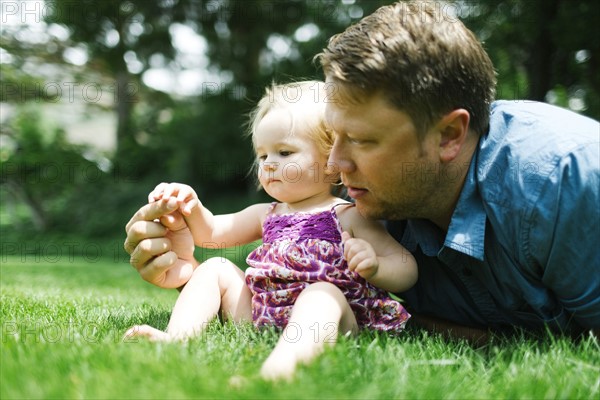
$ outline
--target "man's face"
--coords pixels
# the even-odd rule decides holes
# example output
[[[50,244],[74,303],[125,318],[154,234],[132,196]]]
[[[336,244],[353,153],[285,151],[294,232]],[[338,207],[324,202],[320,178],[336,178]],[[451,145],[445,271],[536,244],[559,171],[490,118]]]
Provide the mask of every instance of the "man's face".
[[[349,196],[353,198],[360,213],[367,218],[384,219],[427,218],[435,205],[440,166],[435,135],[427,135],[421,142],[409,115],[392,106],[382,95],[378,94],[366,98],[358,104],[343,104],[339,102],[328,103],[326,111],[326,120],[335,133],[335,142],[328,162],[341,173],[342,181],[347,188]]]

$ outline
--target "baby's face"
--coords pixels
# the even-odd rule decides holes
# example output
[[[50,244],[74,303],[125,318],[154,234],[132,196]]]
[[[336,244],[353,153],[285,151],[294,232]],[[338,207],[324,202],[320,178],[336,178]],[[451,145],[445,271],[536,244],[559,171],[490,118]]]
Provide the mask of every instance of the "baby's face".
[[[308,123],[304,120],[297,121],[287,109],[277,108],[270,111],[261,121],[256,128],[254,134],[254,141],[258,165],[258,174],[259,182],[269,195],[281,202],[295,202],[329,190],[330,184],[328,177],[325,173],[327,162],[327,156],[321,153],[318,147],[308,134]]]

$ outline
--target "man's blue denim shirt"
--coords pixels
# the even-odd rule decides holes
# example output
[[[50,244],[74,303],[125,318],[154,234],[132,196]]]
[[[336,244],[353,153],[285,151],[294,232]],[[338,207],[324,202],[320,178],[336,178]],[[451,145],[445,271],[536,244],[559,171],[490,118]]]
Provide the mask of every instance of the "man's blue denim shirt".
[[[413,288],[400,294],[412,312],[432,315],[470,326],[501,328],[517,326],[533,329],[546,326],[558,330],[600,327],[600,124],[596,121],[557,107],[535,102],[499,101],[492,105],[489,132],[482,137],[470,165],[464,185],[447,234],[427,220],[387,221],[388,229],[416,258],[419,265],[419,281]]]

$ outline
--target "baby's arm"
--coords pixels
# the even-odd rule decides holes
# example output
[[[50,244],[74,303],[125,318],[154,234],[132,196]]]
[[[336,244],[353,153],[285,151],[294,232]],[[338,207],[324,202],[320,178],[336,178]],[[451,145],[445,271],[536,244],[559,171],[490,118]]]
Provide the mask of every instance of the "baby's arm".
[[[417,267],[416,262],[412,254],[391,237],[380,222],[364,219],[355,208],[349,208],[340,213],[340,220],[345,231],[342,236],[344,247],[344,254],[350,270],[354,270],[373,285],[390,292],[397,293],[408,289],[416,283],[417,277]]]
[[[149,195],[149,202],[158,201],[169,201],[172,197],[177,201],[178,207],[186,222],[193,236],[195,245],[201,247],[231,247],[252,242],[260,238],[262,234],[262,218],[269,206],[268,204],[259,204],[250,206],[243,210],[232,214],[215,215],[201,203],[196,193],[190,186],[178,183],[160,183]]]

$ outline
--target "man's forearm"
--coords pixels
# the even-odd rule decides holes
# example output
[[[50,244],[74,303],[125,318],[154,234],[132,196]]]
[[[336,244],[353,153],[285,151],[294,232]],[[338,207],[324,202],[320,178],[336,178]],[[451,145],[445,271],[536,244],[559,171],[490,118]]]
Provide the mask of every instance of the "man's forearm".
[[[450,321],[425,315],[412,315],[411,320],[416,326],[427,330],[433,333],[438,333],[450,338],[459,339],[464,339],[476,345],[481,345],[487,342],[490,336],[490,331],[476,328],[469,327],[457,324]]]

